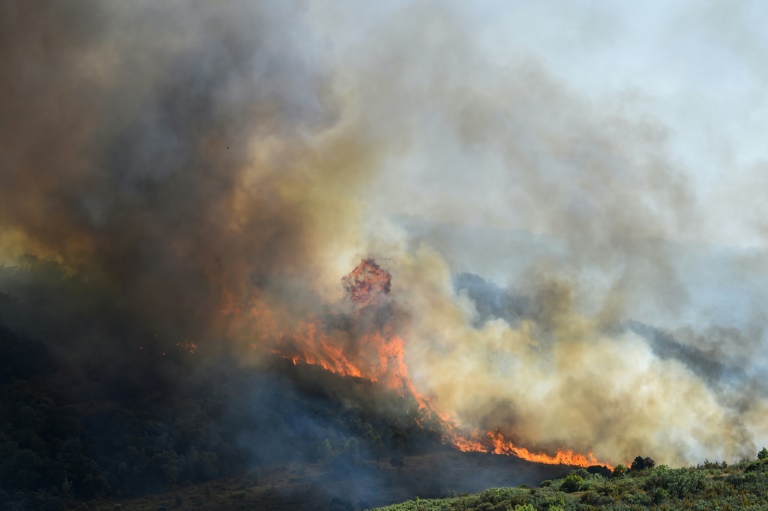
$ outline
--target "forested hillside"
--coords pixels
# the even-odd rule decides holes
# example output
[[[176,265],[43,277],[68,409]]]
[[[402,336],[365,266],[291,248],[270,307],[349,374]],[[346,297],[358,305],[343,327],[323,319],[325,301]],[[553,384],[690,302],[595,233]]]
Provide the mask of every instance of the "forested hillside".
[[[565,467],[532,464],[514,458],[460,453],[443,445],[437,431],[415,402],[363,380],[335,375],[314,366],[298,365],[277,357],[268,366],[248,368],[225,356],[197,367],[195,374],[183,374],[183,359],[143,353],[129,363],[112,360],[76,364],[40,342],[0,325],[0,472],[0,510],[60,510],[120,503],[123,509],[154,509],[181,501],[180,508],[232,509],[267,508],[361,509],[420,495],[439,497],[458,491],[477,491],[489,484],[533,483],[566,472]]]

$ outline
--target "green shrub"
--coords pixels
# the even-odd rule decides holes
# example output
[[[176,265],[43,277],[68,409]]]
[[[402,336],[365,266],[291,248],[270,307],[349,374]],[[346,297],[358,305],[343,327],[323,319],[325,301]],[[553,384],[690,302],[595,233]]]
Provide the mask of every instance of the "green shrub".
[[[623,496],[623,498],[627,503],[646,507],[652,504],[651,498],[644,492],[638,493],[629,493]]]
[[[592,473],[591,475],[587,470],[583,468],[579,468],[570,472],[570,474],[572,474],[580,477],[583,479],[588,479],[592,477]]]
[[[654,504],[658,504],[666,500],[669,496],[669,492],[663,488],[654,488],[652,495],[652,499]]]
[[[615,477],[620,477],[625,475],[627,471],[627,467],[623,464],[619,464],[613,469],[612,476]]]
[[[669,494],[678,498],[682,498],[701,491],[704,487],[704,481],[706,474],[698,470],[681,468],[683,469],[673,469],[654,472],[647,480],[644,485],[647,490],[659,488],[666,490]]]
[[[762,472],[766,470],[766,464],[768,460],[756,460],[758,461],[753,461],[748,464],[745,468],[745,472]]]
[[[560,486],[560,490],[567,493],[571,493],[579,491],[584,488],[584,480],[578,475],[572,473],[567,476],[563,481]]]
[[[597,506],[610,503],[612,502],[612,499],[593,491],[585,491],[581,496],[580,501],[585,504],[593,506]]]
[[[556,494],[547,498],[540,504],[542,509],[550,511],[561,509],[565,508],[565,500],[561,494]]]

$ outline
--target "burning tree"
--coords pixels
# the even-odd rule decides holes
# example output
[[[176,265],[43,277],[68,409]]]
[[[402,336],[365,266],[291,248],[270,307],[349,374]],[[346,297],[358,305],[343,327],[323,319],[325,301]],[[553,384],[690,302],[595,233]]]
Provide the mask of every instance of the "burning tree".
[[[376,304],[386,295],[390,294],[391,288],[391,274],[379,266],[372,258],[362,260],[360,264],[349,274],[341,279],[345,290],[352,301],[360,307],[365,307],[369,305]]]

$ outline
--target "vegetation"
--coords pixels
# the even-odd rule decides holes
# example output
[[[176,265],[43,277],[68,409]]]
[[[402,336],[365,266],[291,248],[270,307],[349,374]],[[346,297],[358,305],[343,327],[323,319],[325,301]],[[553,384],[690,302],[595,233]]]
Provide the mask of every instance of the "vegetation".
[[[756,460],[745,460],[733,465],[707,461],[696,467],[673,469],[663,465],[657,467],[651,458],[636,457],[631,469],[617,467],[610,475],[579,469],[558,480],[543,482],[539,488],[519,487],[490,489],[478,494],[431,500],[418,499],[378,509],[382,511],[537,511],[604,510],[627,511],[647,509],[671,510],[768,510],[768,452],[765,448],[758,453]]]
[[[42,343],[21,336],[0,324],[0,453],[0,509],[57,511],[104,499],[117,500],[141,497],[220,479],[277,464],[322,464],[335,472],[373,465],[391,458],[401,470],[404,455],[418,454],[423,446],[440,444],[436,431],[419,428],[403,409],[419,413],[416,403],[407,403],[394,392],[369,396],[374,387],[364,382],[347,382],[341,390],[339,379],[313,367],[295,368],[292,363],[278,359],[279,367],[252,372],[226,360],[199,369],[182,380],[169,378],[180,371],[162,356],[143,361],[141,382],[131,378],[132,368],[109,367],[109,359],[91,366],[71,364]],[[392,414],[381,413],[368,403],[388,406]],[[345,403],[330,394],[347,396]],[[164,377],[151,376],[147,368]],[[157,368],[165,362],[169,368]]]

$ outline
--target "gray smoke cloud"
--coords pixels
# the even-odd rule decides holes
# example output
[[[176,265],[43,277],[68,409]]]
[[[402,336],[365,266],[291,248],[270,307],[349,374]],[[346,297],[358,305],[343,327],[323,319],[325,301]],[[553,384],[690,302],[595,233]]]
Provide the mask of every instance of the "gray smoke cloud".
[[[482,25],[460,5],[410,1],[367,10],[345,3],[222,1],[202,3],[5,2],[0,8],[0,262],[18,268],[25,257],[52,262],[102,290],[136,321],[170,343],[186,339],[267,347],[308,317],[348,309],[339,280],[364,257],[373,256],[393,274],[392,298],[401,313],[391,319],[406,341],[406,363],[416,388],[470,430],[500,430],[522,447],[549,452],[566,447],[616,464],[647,453],[662,463],[685,464],[708,458],[734,459],[751,454],[768,433],[759,421],[766,406],[760,371],[748,357],[762,344],[762,316],[750,313],[750,326],[677,321],[672,332],[653,331],[654,318],[697,318],[695,292],[702,271],[686,269],[686,252],[673,242],[696,229],[703,212],[687,176],[669,153],[670,134],[662,123],[638,117],[575,92],[525,48],[510,48],[504,65],[482,45]],[[762,263],[731,270],[737,284]],[[458,277],[463,271],[491,277],[495,284],[480,278]],[[0,291],[11,293],[13,279],[3,278]]]

